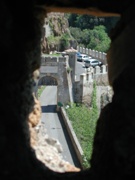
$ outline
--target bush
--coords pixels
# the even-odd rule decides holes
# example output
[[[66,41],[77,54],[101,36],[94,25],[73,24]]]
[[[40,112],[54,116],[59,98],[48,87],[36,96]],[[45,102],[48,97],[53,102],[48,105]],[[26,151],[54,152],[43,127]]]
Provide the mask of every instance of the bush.
[[[98,116],[98,109],[96,103],[96,85],[94,82],[93,86],[92,105],[91,109],[86,107],[82,104],[72,104],[72,106],[68,106],[71,108],[66,109],[67,114],[72,124],[74,130],[82,148],[84,152],[84,158],[83,156],[84,162],[84,167],[86,168],[90,167],[90,160],[93,148],[93,140],[95,132],[96,125]]]

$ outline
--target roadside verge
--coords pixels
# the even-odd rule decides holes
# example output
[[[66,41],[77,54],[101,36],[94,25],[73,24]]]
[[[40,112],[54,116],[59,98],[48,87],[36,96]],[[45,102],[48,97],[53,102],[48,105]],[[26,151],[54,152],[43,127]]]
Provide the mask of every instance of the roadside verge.
[[[78,140],[74,131],[71,123],[66,113],[66,112],[63,107],[60,107],[60,111],[64,121],[64,123],[66,127],[70,138],[75,151],[78,159],[80,163],[82,170],[83,168],[83,151]]]

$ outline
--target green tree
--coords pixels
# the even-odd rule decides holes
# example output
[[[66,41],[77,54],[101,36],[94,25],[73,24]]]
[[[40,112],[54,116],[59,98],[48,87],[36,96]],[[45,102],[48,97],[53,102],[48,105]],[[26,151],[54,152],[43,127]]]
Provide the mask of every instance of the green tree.
[[[70,32],[71,34],[78,43],[78,44],[82,43],[83,32],[82,31],[80,28],[72,27],[68,28],[70,29]]]
[[[90,41],[88,45],[87,44],[87,48],[93,49],[99,51],[103,52],[107,52],[108,49],[110,45],[110,37],[109,39],[107,32],[106,34],[106,30],[105,26],[101,25],[99,26],[94,26],[96,27],[92,30],[90,30]]]
[[[82,15],[76,14],[68,14],[70,15],[66,15],[66,16],[68,20],[70,28],[71,27],[76,27],[82,29],[80,30],[88,29],[92,29],[90,30],[94,29],[95,26],[104,25],[106,28],[106,32],[109,34],[111,30],[112,29],[113,29],[118,21],[119,21],[120,17],[98,17],[90,15],[85,15],[87,14]]]
[[[77,24],[76,23],[78,15],[76,14],[69,14],[69,16],[66,15],[67,19],[68,17],[69,26],[73,27],[77,27]]]
[[[120,17],[106,17],[105,16],[104,21],[102,25],[104,25],[106,28],[107,33],[110,34],[111,30],[115,27],[116,23],[119,21]]]
[[[70,38],[69,34],[65,33],[63,34],[62,35],[60,39],[60,49],[63,50],[67,49],[69,47],[70,43],[69,42]]]
[[[95,26],[93,30],[87,29],[81,30],[80,28],[76,28],[70,27],[70,31],[72,35],[77,41],[78,45],[79,45],[86,48],[92,49],[103,52],[107,52],[108,49],[110,45],[110,39],[106,31],[106,27],[102,25],[98,26]]]
[[[78,15],[76,19],[76,23],[77,27],[79,27],[81,30],[86,29],[93,29],[95,25],[96,26],[101,24],[100,20],[101,19],[95,16],[89,15],[84,14],[86,15]]]
[[[90,40],[90,34],[91,34],[89,29],[85,29],[82,31],[81,42],[81,43],[85,45],[86,48],[88,44],[89,44]]]

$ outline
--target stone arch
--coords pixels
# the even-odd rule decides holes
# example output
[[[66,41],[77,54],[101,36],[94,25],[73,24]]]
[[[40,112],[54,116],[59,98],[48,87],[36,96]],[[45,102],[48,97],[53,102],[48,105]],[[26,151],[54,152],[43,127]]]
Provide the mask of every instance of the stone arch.
[[[38,81],[36,91],[37,93],[38,87],[39,86],[43,85],[50,86],[57,86],[57,99],[56,97],[57,101],[56,104],[58,104],[58,102],[59,96],[58,98],[59,90],[59,85],[58,87],[59,83],[58,84],[59,81],[57,76],[53,76],[52,74],[45,74],[47,75],[43,75]],[[57,109],[58,111],[58,106]]]
[[[45,84],[45,80],[47,84],[48,82],[49,84],[48,80],[52,81],[52,85],[55,84],[57,84],[57,98],[58,103],[63,105],[63,106],[67,104],[68,103],[74,101],[71,99],[73,99],[71,91],[72,89],[72,83],[70,83],[70,79],[67,72],[66,64],[68,64],[68,59],[66,58],[61,57],[57,58],[58,57],[51,58],[45,57],[47,56],[42,56],[41,59],[40,74],[40,78],[37,84],[41,84],[41,82]],[[75,55],[74,56],[75,58]],[[56,82],[57,80],[57,83]]]
[[[54,77],[50,75],[46,75],[46,76],[41,77],[38,82],[39,87],[41,85],[51,85],[54,86],[52,85],[57,86],[58,84],[58,80]]]

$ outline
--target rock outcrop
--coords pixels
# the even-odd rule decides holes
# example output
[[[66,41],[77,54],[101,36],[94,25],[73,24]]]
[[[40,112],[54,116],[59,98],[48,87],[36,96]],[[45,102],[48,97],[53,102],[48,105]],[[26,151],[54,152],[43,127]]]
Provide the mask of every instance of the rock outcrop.
[[[43,54],[44,53],[48,53],[48,54],[52,51],[63,51],[63,50],[72,46],[75,46],[76,48],[77,44],[75,40],[74,40],[70,33],[68,21],[65,17],[64,13],[47,13],[47,18],[46,16],[43,30],[42,43],[41,45]],[[63,47],[63,45],[60,45],[63,43],[61,37],[63,34],[67,34],[69,37],[69,46],[67,47]],[[48,40],[49,35],[50,36],[57,38],[53,41],[53,39],[50,43]]]

